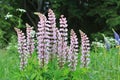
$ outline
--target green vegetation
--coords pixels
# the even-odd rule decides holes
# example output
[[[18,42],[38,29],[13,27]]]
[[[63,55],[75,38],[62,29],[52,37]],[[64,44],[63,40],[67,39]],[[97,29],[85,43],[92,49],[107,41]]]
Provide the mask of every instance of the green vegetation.
[[[118,44],[115,43],[116,41],[112,39],[113,33],[116,34],[114,31],[112,32],[112,28],[114,28],[117,33],[120,33],[120,1],[118,0],[63,0],[11,0],[1,0],[0,3],[0,80],[120,80],[120,42],[119,35],[114,36],[117,38]],[[34,13],[35,12],[39,12],[44,13],[46,16],[47,10],[45,2],[50,2],[50,3],[49,7],[52,8],[56,15],[57,21],[56,19],[57,24],[57,28],[58,26],[59,18],[60,14],[64,14],[67,19],[68,23],[68,34],[70,31],[70,29],[74,29],[74,30],[77,34],[79,37],[79,29],[83,30],[87,34],[90,39],[91,43],[94,42],[91,40],[96,40],[96,41],[92,46],[91,44],[90,59],[90,63],[88,68],[81,68],[80,66],[81,62],[80,57],[81,57],[81,53],[77,54],[79,55],[77,67],[75,71],[71,71],[66,64],[64,68],[60,69],[59,68],[56,59],[55,59],[47,65],[49,66],[43,66],[45,67],[41,69],[38,63],[38,54],[35,50],[32,56],[33,57],[29,57],[27,66],[24,70],[20,70],[20,54],[18,53],[17,46],[16,34],[14,28],[15,27],[21,29],[25,34],[25,23],[29,23],[32,27],[33,26],[35,31],[37,31],[37,23],[39,19],[38,18]],[[110,45],[108,51],[105,47],[105,46],[102,41],[99,41],[100,39],[103,40],[103,35],[102,37],[101,33],[105,34],[104,39],[105,37],[107,42],[108,40]],[[100,44],[101,47],[99,47],[95,44]],[[68,39],[70,38],[69,36]],[[36,43],[35,46],[37,45]]]
[[[19,54],[17,52],[16,47],[15,49],[11,47],[13,49],[5,50],[7,49],[1,50],[0,51],[0,65],[1,63],[0,70],[0,79],[3,80],[37,80],[119,80],[120,78],[119,73],[120,75],[120,56],[119,52],[120,52],[118,48],[113,48],[108,51],[106,49],[102,48],[93,48],[93,49],[90,54],[91,56],[91,61],[88,69],[86,68],[79,68],[80,62],[79,63],[76,71],[72,72],[71,73],[67,66],[64,66],[66,67],[62,69],[58,69],[56,64],[51,66],[51,62],[48,66],[48,68],[40,69],[38,63],[36,56],[36,53],[34,53],[34,56],[29,60],[29,64],[28,65],[24,71],[20,71],[19,68]],[[80,56],[80,53],[79,54]]]

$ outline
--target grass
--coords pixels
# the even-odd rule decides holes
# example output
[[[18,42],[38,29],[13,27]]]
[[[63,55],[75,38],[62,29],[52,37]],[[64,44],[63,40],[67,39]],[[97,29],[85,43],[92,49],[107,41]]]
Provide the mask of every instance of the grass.
[[[4,49],[2,50],[0,50],[0,80],[13,80],[12,77],[16,75],[13,74],[15,70],[16,72],[19,68],[19,61],[17,60],[19,60],[18,56],[19,58],[18,54],[14,53],[9,52],[11,53],[6,53],[8,52]]]
[[[8,51],[4,49],[2,50],[0,50],[0,80],[120,80],[120,58],[119,49],[115,48],[113,48],[108,51],[102,48],[97,48],[93,50],[92,50],[90,54],[91,54],[90,59],[91,57],[91,62],[88,69],[84,68],[80,68],[79,64],[77,67],[77,70],[71,73],[67,67],[67,66],[63,69],[62,70],[53,68],[50,64],[49,69],[41,70],[39,68],[37,64],[35,64],[37,59],[35,61],[32,59],[33,64],[29,64],[32,66],[30,66],[24,71],[20,71],[19,68],[19,54],[18,54],[16,49],[13,49]],[[40,76],[44,76],[45,78],[40,77]],[[37,65],[36,66],[32,67],[34,66],[33,65]]]

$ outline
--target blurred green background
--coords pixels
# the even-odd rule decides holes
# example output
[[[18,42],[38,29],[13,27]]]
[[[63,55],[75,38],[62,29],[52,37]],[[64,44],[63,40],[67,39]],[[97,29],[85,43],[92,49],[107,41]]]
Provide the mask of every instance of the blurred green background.
[[[64,14],[67,18],[69,27],[68,27],[70,31],[70,29],[74,29],[78,35],[79,38],[79,34],[78,30],[80,29],[87,33],[91,40],[93,40],[97,38],[99,39],[103,38],[100,33],[103,33],[108,36],[112,36],[113,35],[112,30],[113,27],[118,34],[120,30],[120,0],[0,0],[0,48],[2,48],[8,45],[10,41],[11,42],[14,42],[16,39],[16,34],[14,30],[14,27],[17,27],[25,31],[25,23],[29,23],[32,26],[34,26],[35,31],[37,27],[38,18],[35,14],[34,16],[34,12],[40,12],[46,15],[47,15],[47,12],[48,8],[52,8],[55,13],[57,18],[57,23],[59,20],[59,18],[61,14]],[[19,8],[22,9],[26,10],[26,12],[18,10]],[[58,25],[59,27],[59,24]]]

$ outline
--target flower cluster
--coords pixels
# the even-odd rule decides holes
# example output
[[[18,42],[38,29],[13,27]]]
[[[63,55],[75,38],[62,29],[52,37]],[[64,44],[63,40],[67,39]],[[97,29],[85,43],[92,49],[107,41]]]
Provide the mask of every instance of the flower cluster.
[[[63,42],[63,50],[61,51],[65,52],[62,54],[65,54],[65,59],[68,60],[68,46],[67,48],[68,41],[67,43],[68,37],[68,31],[67,26],[68,26],[66,18],[65,19],[64,15],[61,15],[60,20],[59,18],[60,27],[59,31],[60,31]]]
[[[10,18],[14,16],[8,12],[6,16],[5,15],[5,20],[6,20]]]
[[[81,54],[82,52],[81,59],[81,67],[88,67],[88,65],[90,62],[90,57],[89,59],[90,53],[89,55],[90,49],[90,45],[89,40],[86,34],[80,30],[81,40],[81,47],[82,51]]]
[[[34,36],[32,32],[33,32],[33,27],[32,27],[28,24],[26,22],[26,27],[27,27],[26,31],[27,35],[27,48],[28,52],[30,55],[31,57],[32,55],[32,54],[34,51],[35,46],[34,45]]]
[[[105,48],[108,50],[109,50],[111,46],[109,40],[108,41],[107,37],[105,37],[104,33],[103,35],[105,44]]]
[[[38,26],[36,34],[37,40],[37,45],[38,61],[40,65],[41,69],[42,68],[50,62],[52,63],[54,59],[57,59],[57,61],[59,68],[63,68],[64,66],[64,65],[68,64],[69,68],[73,71],[77,69],[76,68],[78,60],[78,39],[76,34],[73,29],[71,29],[70,38],[70,46],[68,46],[68,35],[67,22],[66,17],[63,16],[65,15],[61,15],[59,20],[59,24],[60,24],[59,28],[57,27],[56,26],[56,20],[54,12],[50,9],[48,11],[48,18],[46,18],[46,16],[40,13],[36,13],[38,12],[34,13],[39,16],[39,19]],[[31,25],[26,24],[27,28],[26,30],[27,36],[27,42],[24,35],[19,29],[15,28],[16,32],[17,30],[18,38],[18,42],[20,50],[18,51],[22,54],[25,54],[21,57],[26,57],[26,56],[27,53],[31,55],[31,57],[35,47],[34,45],[34,41],[33,28],[29,26]],[[89,52],[90,46],[88,38],[86,34],[81,31],[80,30],[81,37],[82,49],[82,53],[81,60],[82,64],[80,64],[84,67],[87,67],[89,63],[90,59],[89,58]],[[26,52],[24,51],[23,51],[25,48]],[[28,58],[24,58],[26,59]],[[22,53],[21,51],[22,50]]]
[[[114,33],[114,35],[116,42],[117,45],[120,45],[120,38],[117,32],[116,33],[114,29],[112,29]]]
[[[45,67],[43,66],[46,65],[48,62],[48,58],[49,52],[48,54],[49,50],[48,52],[49,40],[48,31],[47,30],[49,25],[50,27],[49,23],[47,26],[46,22],[47,24],[46,20],[47,21],[45,16],[43,14],[39,13],[36,14],[39,16],[40,20],[38,23],[38,30],[37,35],[37,39],[38,43],[37,41],[38,47],[37,45],[38,55],[39,65],[40,63],[41,67]]]
[[[97,47],[104,48],[104,44],[101,42],[97,41],[93,41],[91,45],[92,46],[99,48]]]
[[[49,39],[49,49],[50,51],[49,50],[50,54],[50,60],[54,59],[55,53],[57,53],[57,39],[56,26],[56,20],[54,12],[50,9],[48,11],[48,20],[49,30],[48,28],[49,35],[48,33]]]
[[[71,32],[70,36],[71,35],[70,39],[71,39],[70,43],[70,47],[68,55],[69,56],[68,60],[69,58],[69,64],[70,62],[69,66],[70,66],[72,70],[76,70],[77,61],[78,55],[78,41],[76,33],[73,31],[73,30],[72,28]]]
[[[27,10],[23,9],[18,8],[18,9],[15,10],[21,12],[27,12],[25,11]]]
[[[14,28],[17,33],[18,37],[18,51],[20,54],[20,68],[22,71],[25,67],[27,63],[28,52],[27,51],[27,46],[25,36],[23,32],[19,29],[18,28]]]
[[[65,49],[64,48],[66,47],[60,32],[61,31],[57,30],[58,38],[58,56],[57,54],[58,58],[58,64],[60,68],[64,68],[63,67],[65,63]]]

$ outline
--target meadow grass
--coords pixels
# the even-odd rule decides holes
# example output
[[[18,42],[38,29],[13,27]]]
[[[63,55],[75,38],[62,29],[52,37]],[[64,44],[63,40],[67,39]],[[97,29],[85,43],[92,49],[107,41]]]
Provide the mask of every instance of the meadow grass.
[[[47,68],[48,69],[41,70],[39,67],[37,60],[37,56],[35,54],[32,58],[30,62],[29,60],[29,64],[25,71],[20,71],[19,68],[19,52],[18,54],[17,50],[9,50],[9,51],[5,49],[1,50],[0,51],[0,80],[120,80],[120,58],[119,49],[115,48],[110,49],[109,51],[103,48],[95,48],[97,49],[93,49],[90,54],[91,55],[90,57],[91,61],[89,67],[90,68],[80,68],[80,59],[77,66],[77,70],[73,72],[69,71],[69,70],[66,65],[65,68],[61,69],[61,70],[55,67],[58,67],[56,66],[57,64],[49,64]],[[56,63],[56,60],[54,60],[55,62]]]

